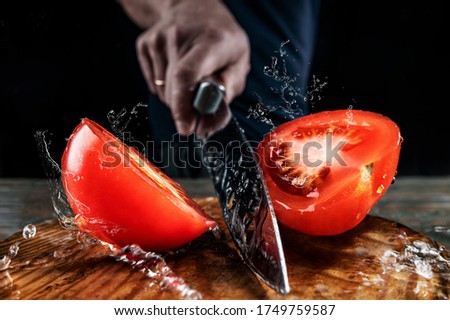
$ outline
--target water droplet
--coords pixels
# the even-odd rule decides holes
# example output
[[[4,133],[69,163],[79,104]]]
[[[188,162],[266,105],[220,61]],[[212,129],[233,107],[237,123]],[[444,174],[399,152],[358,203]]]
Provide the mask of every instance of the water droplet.
[[[221,239],[223,234],[221,230],[217,224],[215,227],[211,228],[210,229],[216,239]]]
[[[11,262],[11,257],[10,259],[9,255],[4,255],[0,261],[0,271],[2,271],[6,270],[9,266]]]
[[[88,248],[98,244],[99,242],[99,241],[88,234],[83,232],[78,232],[77,235],[77,242],[82,245],[83,248]]]
[[[248,118],[253,118],[261,122],[274,126],[270,116],[272,112],[276,111],[287,120],[293,119],[303,115],[302,107],[297,104],[300,99],[304,102],[310,101],[311,107],[316,100],[320,100],[320,94],[323,88],[328,82],[322,81],[313,74],[311,83],[309,87],[300,87],[296,85],[301,75],[297,73],[291,74],[287,68],[290,61],[295,63],[295,59],[290,58],[285,47],[290,41],[288,40],[281,43],[278,51],[274,51],[276,55],[271,57],[270,64],[263,67],[263,72],[267,77],[271,78],[272,82],[276,82],[278,84],[270,87],[271,93],[280,97],[280,104],[269,104],[263,101],[257,93],[258,101],[257,105],[249,108]]]
[[[433,227],[433,231],[439,233],[450,233],[450,228],[446,226],[438,225],[437,225]]]
[[[330,288],[326,285],[321,283],[317,283],[319,284],[315,285],[315,291],[318,293],[323,293],[328,291],[329,289]]]
[[[348,107],[346,112],[347,120],[348,122],[352,122],[353,120],[353,114],[352,109],[353,111],[353,107],[352,105],[348,105],[350,106]]]
[[[2,260],[0,260],[0,289],[4,289],[9,288],[13,286],[14,282],[8,271],[4,271],[7,269],[2,269]]]
[[[376,193],[377,192],[379,194],[381,194],[384,190],[385,188],[383,184],[381,184],[377,189]]]
[[[137,268],[151,280],[150,286],[153,286],[155,281],[159,283],[161,289],[171,291],[178,294],[183,299],[202,299],[202,294],[190,286],[181,278],[177,276],[167,264],[162,256],[156,253],[145,251],[136,245],[129,245],[117,250],[113,255],[117,260],[130,264],[133,268]]]
[[[364,256],[368,255],[368,251],[369,252],[366,248],[362,247],[357,247],[355,250],[358,256],[359,255]]]
[[[61,177],[61,170],[57,162],[51,157],[49,149],[49,142],[47,142],[45,135],[47,133],[39,131],[34,134],[38,145],[39,153],[51,192],[51,198],[54,210],[55,213],[62,227],[69,229],[77,229],[73,219],[74,216],[63,187]]]
[[[71,255],[72,254],[72,250],[64,248],[58,248],[60,249],[56,249],[53,253],[53,257],[57,259],[60,259],[65,258]]]
[[[35,237],[36,233],[37,230],[35,225],[31,224],[27,224],[23,229],[23,230],[22,234],[24,239],[30,239]]]
[[[17,242],[10,246],[10,247],[8,251],[8,254],[11,259],[15,257],[16,257],[17,254],[19,250],[19,244],[21,243]]]
[[[7,270],[12,261],[12,259],[16,257],[18,253],[19,249],[19,242],[16,242],[10,246],[6,255],[3,256],[1,260],[0,258],[0,271],[2,271]]]
[[[109,122],[113,131],[117,137],[123,141],[129,141],[134,140],[130,133],[125,131],[133,119],[137,117],[138,113],[138,108],[147,108],[147,104],[139,103],[130,108],[126,107],[122,108],[119,112],[113,110],[109,111],[107,115],[107,119]]]

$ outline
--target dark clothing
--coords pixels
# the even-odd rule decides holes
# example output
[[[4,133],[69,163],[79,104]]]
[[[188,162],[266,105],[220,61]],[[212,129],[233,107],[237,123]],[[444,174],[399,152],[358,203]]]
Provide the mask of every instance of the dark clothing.
[[[258,141],[273,127],[260,119],[250,116],[249,108],[253,111],[253,115],[257,115],[261,110],[255,107],[259,104],[264,111],[269,111],[268,116],[273,125],[278,125],[292,118],[309,113],[308,104],[303,98],[307,98],[307,89],[317,30],[320,1],[313,0],[295,1],[286,1],[274,0],[268,1],[230,0],[225,2],[240,24],[248,34],[251,46],[251,71],[248,75],[245,92],[231,104],[233,112],[246,132],[247,139]]]

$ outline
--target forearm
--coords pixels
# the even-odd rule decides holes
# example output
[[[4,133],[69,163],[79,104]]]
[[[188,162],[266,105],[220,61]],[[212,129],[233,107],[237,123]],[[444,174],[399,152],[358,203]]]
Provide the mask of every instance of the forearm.
[[[124,11],[127,15],[136,25],[142,29],[147,29],[158,21],[163,13],[178,3],[183,0],[116,0],[118,4],[122,7]]]

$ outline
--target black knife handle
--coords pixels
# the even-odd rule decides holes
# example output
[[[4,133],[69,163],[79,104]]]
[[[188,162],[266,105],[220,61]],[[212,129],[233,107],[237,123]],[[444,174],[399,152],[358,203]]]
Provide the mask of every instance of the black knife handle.
[[[196,95],[194,99],[193,104],[194,109],[198,111],[200,115],[212,115],[217,111],[224,100],[225,92],[225,87],[217,82],[210,80],[205,80],[199,84]]]

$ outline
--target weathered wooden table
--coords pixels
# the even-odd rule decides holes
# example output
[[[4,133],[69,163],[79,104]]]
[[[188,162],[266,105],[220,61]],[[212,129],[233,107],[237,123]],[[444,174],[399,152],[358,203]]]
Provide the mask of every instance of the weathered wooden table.
[[[0,299],[183,299],[200,296],[207,299],[450,299],[450,177],[423,178],[419,177],[399,177],[364,221],[351,231],[335,237],[316,237],[301,234],[280,226],[291,288],[291,293],[281,296],[263,284],[245,267],[235,249],[228,232],[223,232],[223,237],[217,239],[209,231],[181,250],[165,256],[165,261],[143,259],[137,254],[127,264],[128,254],[113,253],[104,245],[84,241],[82,234],[61,228],[53,211],[49,187],[46,180],[14,179],[0,179]],[[210,180],[179,180],[186,191],[199,202],[205,212],[215,218],[221,230],[225,228]],[[27,224],[35,224],[37,232],[34,238],[23,237],[22,230]]]

